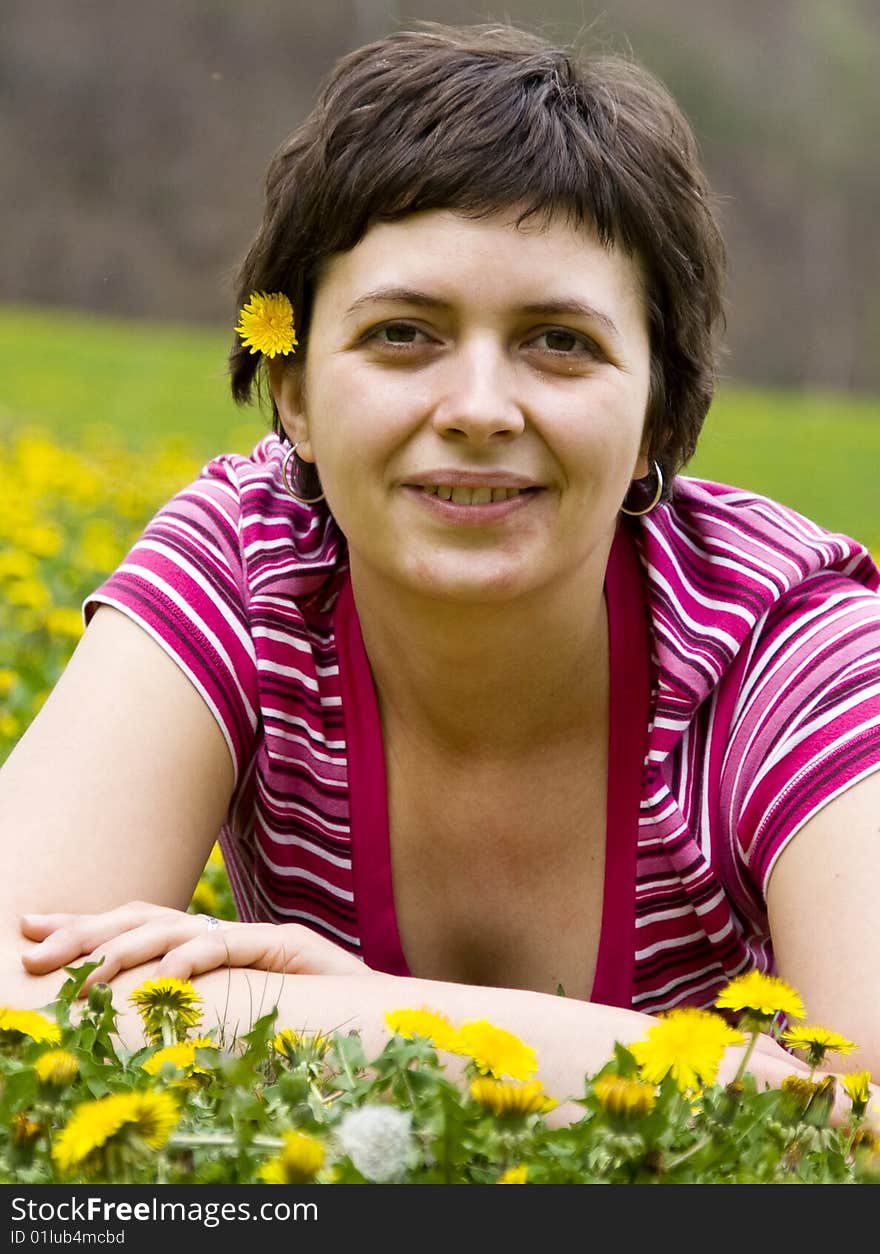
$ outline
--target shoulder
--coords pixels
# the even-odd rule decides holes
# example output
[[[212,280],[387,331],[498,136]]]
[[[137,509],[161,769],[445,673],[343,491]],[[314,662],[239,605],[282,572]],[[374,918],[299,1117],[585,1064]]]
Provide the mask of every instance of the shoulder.
[[[722,580],[735,599],[752,590],[766,609],[774,598],[821,569],[836,570],[875,592],[880,590],[880,573],[864,545],[846,535],[826,529],[795,510],[763,495],[715,482],[683,476],[675,481],[673,500],[646,519],[646,546],[661,568],[670,561],[680,567],[682,562],[698,577],[709,572],[719,578],[729,569],[731,577]]]
[[[659,723],[667,725],[667,748],[723,680],[772,635],[797,634],[822,609],[841,600],[858,608],[852,622],[868,623],[880,631],[880,572],[864,545],[850,537],[825,529],[796,511],[760,494],[700,479],[681,477],[676,481],[672,500],[641,520],[638,539],[644,572],[657,675]]]
[[[288,447],[274,432],[262,438],[249,455],[225,452],[206,463],[186,495],[209,499],[213,507],[217,531],[234,537],[244,577],[251,594],[270,596],[277,593],[296,598],[318,597],[339,568],[348,564],[345,542],[325,502],[307,506],[293,499],[283,486],[282,465]]]

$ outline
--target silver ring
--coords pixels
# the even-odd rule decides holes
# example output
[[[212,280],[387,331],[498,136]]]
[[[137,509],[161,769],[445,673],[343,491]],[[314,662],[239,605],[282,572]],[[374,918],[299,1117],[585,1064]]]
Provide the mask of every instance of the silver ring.
[[[205,914],[199,914],[197,917],[204,921],[208,932],[215,930],[221,927],[221,921],[215,917]]]

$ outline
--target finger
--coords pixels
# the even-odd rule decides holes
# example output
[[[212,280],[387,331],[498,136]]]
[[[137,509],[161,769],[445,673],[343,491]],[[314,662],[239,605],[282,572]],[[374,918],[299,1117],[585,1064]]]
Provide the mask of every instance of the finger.
[[[161,962],[158,973],[163,977],[184,979],[216,969],[229,966],[290,974],[366,974],[370,971],[360,959],[301,925],[246,924],[232,923],[198,936],[168,952]]]
[[[334,960],[332,951],[338,951],[346,961],[350,958],[332,944],[314,936],[309,930],[296,925],[242,924],[232,923],[202,934],[168,952],[160,963],[158,971],[160,976],[184,979],[222,967],[248,968],[288,974],[319,973],[332,974]],[[310,958],[306,947],[299,942],[317,939],[321,959]]]
[[[95,912],[81,912],[27,913],[20,916],[20,927],[23,933],[31,939],[38,940],[43,939],[62,928],[75,927],[87,921],[106,920],[109,927],[131,926],[133,920],[141,921],[157,912],[164,911],[168,908],[141,901],[131,901],[110,910]]]
[[[180,916],[181,912],[140,902],[134,902],[110,911],[93,914],[45,916],[60,921],[58,926],[41,941],[22,951],[22,962],[31,973],[41,974],[57,970],[79,957],[89,956],[114,938],[140,926],[151,918],[170,916]]]
[[[276,927],[273,942],[276,947],[285,957],[287,971],[298,974],[372,974],[371,970],[362,959],[304,925],[298,924],[286,924]]]
[[[277,930],[274,925],[245,924],[239,925],[231,924],[199,935],[168,951],[160,962],[157,971],[158,977],[185,979],[223,967],[257,967],[267,970],[281,970],[270,965],[272,933]]]
[[[31,940],[40,941],[59,928],[67,925],[80,916],[67,913],[41,914],[30,913],[20,916],[20,928],[23,934]]]
[[[115,937],[95,948],[88,956],[88,961],[105,960],[85,980],[79,992],[80,997],[85,996],[94,983],[109,980],[121,971],[130,969],[157,958],[161,958],[171,950],[186,942],[191,937],[194,927],[199,928],[204,925],[192,915],[176,911],[169,911],[158,918]]]
[[[58,970],[88,952],[91,946],[86,940],[80,940],[77,934],[65,928],[54,933],[44,939],[21,950],[20,956],[23,965],[27,971],[33,974],[45,974]]]

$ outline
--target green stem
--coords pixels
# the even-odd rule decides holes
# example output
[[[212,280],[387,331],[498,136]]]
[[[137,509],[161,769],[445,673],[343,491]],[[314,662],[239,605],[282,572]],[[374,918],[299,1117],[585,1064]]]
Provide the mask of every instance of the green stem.
[[[664,1173],[674,1170],[707,1146],[711,1143],[712,1139],[711,1134],[706,1134],[697,1142],[687,1150],[675,1157],[664,1161],[663,1166]]]
[[[752,1030],[750,1039],[734,1079],[734,1083],[741,1082],[746,1072],[747,1067],[756,1046],[760,1033],[758,1028]]]

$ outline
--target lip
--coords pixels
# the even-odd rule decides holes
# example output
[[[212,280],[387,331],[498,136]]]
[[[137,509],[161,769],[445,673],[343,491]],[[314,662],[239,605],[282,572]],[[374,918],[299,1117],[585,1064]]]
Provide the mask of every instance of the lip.
[[[447,468],[441,468],[409,477],[404,482],[404,487],[421,488],[432,488],[440,486],[455,486],[526,489],[541,487],[533,479],[511,471],[503,470],[470,470]]]
[[[489,480],[484,476],[477,480],[471,479],[467,481],[444,478],[437,481],[437,485],[466,486],[522,487],[533,489],[507,499],[478,504],[466,505],[443,499],[423,489],[435,485],[428,479],[422,484],[404,483],[403,491],[407,497],[438,520],[458,525],[477,527],[497,523],[514,513],[529,507],[544,494],[541,488],[531,483],[511,483],[506,479],[502,481]]]

